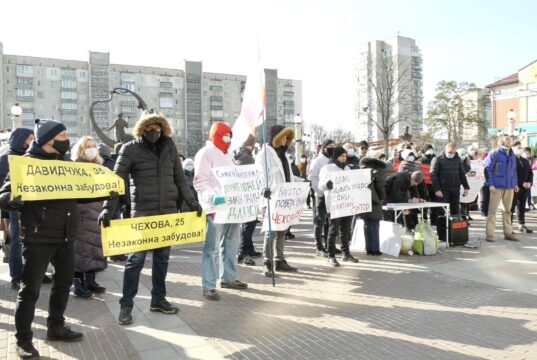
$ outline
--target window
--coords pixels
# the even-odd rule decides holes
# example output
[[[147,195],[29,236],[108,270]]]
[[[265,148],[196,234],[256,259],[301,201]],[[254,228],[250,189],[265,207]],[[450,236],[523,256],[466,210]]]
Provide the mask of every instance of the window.
[[[76,88],[76,80],[72,79],[63,79],[61,82],[62,89],[63,88]]]
[[[83,79],[85,79],[87,76],[87,72],[84,70],[80,70],[79,73],[79,77]]]
[[[61,109],[64,110],[77,110],[77,104],[75,103],[62,103],[61,105]]]
[[[19,88],[18,90],[17,88],[17,96],[20,97],[24,98],[33,97],[33,89],[23,89]]]
[[[74,77],[76,76],[76,72],[75,69],[71,69],[63,68],[62,67],[61,72],[62,77]]]
[[[77,93],[72,91],[62,91],[61,94],[61,99],[77,100]]]
[[[37,97],[41,99],[45,98],[44,97],[44,92],[42,92],[38,91],[37,93]]]
[[[173,108],[174,104],[174,101],[171,93],[160,93],[160,107],[163,108]]]
[[[22,85],[32,85],[33,83],[33,79],[31,78],[17,77],[17,84]]]
[[[17,65],[17,66],[16,70],[18,75],[33,75],[33,67],[29,65]]]

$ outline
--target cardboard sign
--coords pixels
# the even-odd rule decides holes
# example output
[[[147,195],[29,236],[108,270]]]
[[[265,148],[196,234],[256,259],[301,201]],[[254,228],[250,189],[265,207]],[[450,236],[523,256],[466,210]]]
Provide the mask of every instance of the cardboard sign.
[[[333,184],[333,189],[325,192],[329,206],[329,211],[331,219],[359,214],[372,211],[371,196],[371,191],[368,186],[371,182],[371,169],[359,169],[361,170],[343,171],[336,171],[329,173],[329,177]]]
[[[290,183],[286,183],[278,184],[273,191],[270,202],[271,228],[272,231],[285,231],[292,225],[298,224],[310,189],[309,183],[305,182],[292,182]],[[268,219],[266,216],[263,222],[262,233],[269,230]]]

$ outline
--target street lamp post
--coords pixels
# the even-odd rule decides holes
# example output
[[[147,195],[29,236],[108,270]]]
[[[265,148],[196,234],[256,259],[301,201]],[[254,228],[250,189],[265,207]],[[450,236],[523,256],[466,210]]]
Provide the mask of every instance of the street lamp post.
[[[508,126],[508,131],[510,136],[513,136],[514,132],[514,124],[516,116],[516,114],[514,110],[512,109],[511,108],[507,114],[507,117],[509,121]]]
[[[303,128],[302,119],[300,115],[301,114],[297,114],[294,119],[294,126],[296,143],[295,148],[295,158],[298,162],[303,152],[303,146],[302,142]]]
[[[21,127],[22,120],[21,117],[23,110],[19,105],[20,104],[16,103],[11,107],[10,111],[12,116],[12,131],[17,128]]]

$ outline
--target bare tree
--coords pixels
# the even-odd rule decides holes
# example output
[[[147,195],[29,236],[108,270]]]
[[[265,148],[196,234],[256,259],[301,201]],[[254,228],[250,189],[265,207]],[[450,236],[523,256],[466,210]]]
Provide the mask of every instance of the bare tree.
[[[455,81],[442,81],[437,84],[437,93],[429,105],[427,122],[430,128],[437,132],[442,130],[447,131],[448,141],[458,144],[463,140],[463,132],[465,128],[479,124],[482,113],[478,110],[478,105],[472,100],[465,98],[465,95],[476,90],[475,85],[464,82],[458,83]]]
[[[407,116],[404,110],[409,107],[410,101],[410,83],[408,67],[403,64],[396,65],[394,58],[386,54],[381,59],[374,67],[373,71],[369,71],[370,75],[368,81],[374,92],[374,97],[375,105],[373,109],[367,109],[368,119],[371,124],[374,124],[381,134],[384,145],[384,151],[387,155],[389,148],[389,140],[395,127],[398,123],[407,119]],[[375,117],[371,116],[374,110],[379,115]]]
[[[329,133],[328,137],[334,141],[334,143],[341,145],[350,142],[350,143],[354,142],[355,138],[354,133],[351,131],[346,130],[342,129],[335,129]]]
[[[321,144],[327,137],[328,139],[328,132],[322,125],[316,124],[312,124],[309,126],[309,130],[311,138],[311,143],[314,145]]]

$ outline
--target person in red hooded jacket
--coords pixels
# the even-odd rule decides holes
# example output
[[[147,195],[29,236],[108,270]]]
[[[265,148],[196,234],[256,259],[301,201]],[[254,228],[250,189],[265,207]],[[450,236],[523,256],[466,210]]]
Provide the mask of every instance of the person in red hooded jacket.
[[[240,224],[217,224],[213,222],[214,213],[218,211],[219,205],[224,205],[226,201],[221,186],[212,172],[213,168],[224,166],[234,166],[235,162],[233,155],[228,151],[231,144],[232,132],[231,128],[225,122],[217,122],[212,125],[206,145],[196,154],[194,162],[195,174],[193,185],[198,194],[199,200],[207,215],[207,233],[202,255],[202,280],[203,294],[207,300],[217,300],[221,297],[216,290],[217,273],[216,262],[216,250],[219,249],[219,271],[220,284],[221,288],[247,289],[247,284],[236,279],[236,269],[237,253],[240,241]]]

